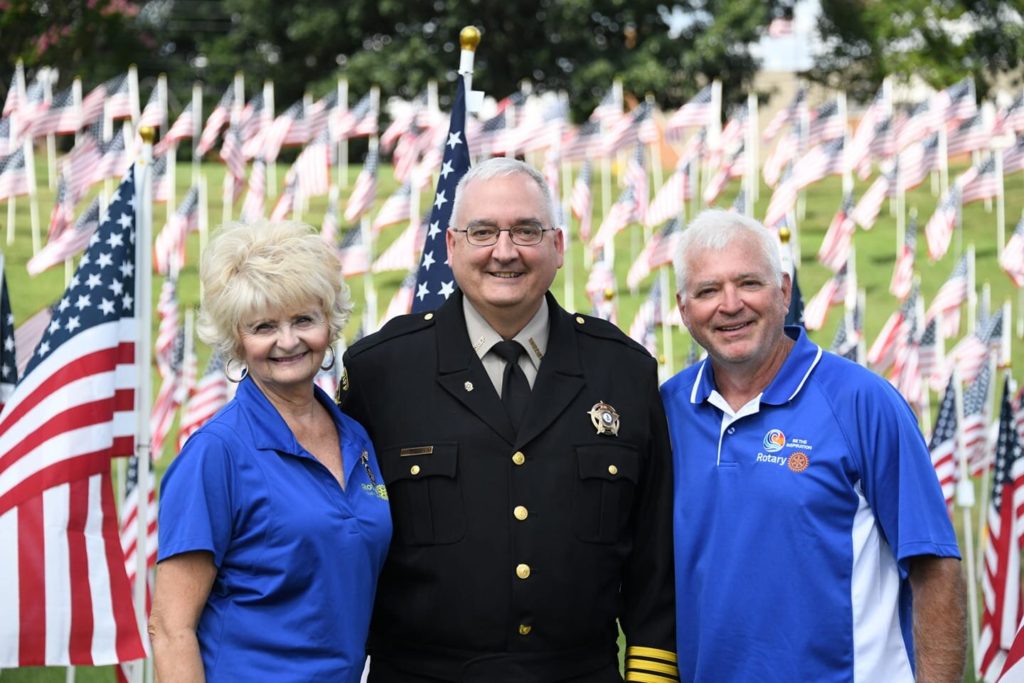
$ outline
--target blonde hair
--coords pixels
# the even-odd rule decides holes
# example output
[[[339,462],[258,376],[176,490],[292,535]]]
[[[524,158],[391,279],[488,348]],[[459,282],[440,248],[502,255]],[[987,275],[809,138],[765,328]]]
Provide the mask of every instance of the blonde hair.
[[[271,308],[304,306],[317,301],[328,320],[330,339],[335,340],[343,329],[353,308],[348,288],[342,279],[340,263],[333,249],[308,225],[293,221],[274,222],[261,220],[251,223],[232,222],[220,227],[205,250],[200,267],[203,295],[196,327],[198,336],[227,358],[238,358],[241,354],[239,327],[244,318]]]

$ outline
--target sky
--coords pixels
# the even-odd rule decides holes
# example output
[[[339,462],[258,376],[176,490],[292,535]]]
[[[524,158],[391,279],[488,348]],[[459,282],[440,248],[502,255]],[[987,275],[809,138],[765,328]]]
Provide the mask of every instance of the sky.
[[[762,37],[759,44],[752,46],[751,52],[762,59],[762,68],[771,71],[799,71],[811,68],[814,53],[822,45],[816,30],[816,21],[821,9],[818,0],[799,0],[794,7],[794,22],[793,33],[785,37],[773,38],[766,36]]]

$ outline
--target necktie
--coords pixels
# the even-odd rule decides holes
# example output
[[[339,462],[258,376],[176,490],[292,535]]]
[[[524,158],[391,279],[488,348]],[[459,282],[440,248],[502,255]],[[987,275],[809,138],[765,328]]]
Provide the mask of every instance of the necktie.
[[[531,389],[525,375],[518,362],[519,356],[526,351],[518,342],[510,340],[496,343],[491,349],[506,362],[503,374],[501,399],[512,422],[517,431],[524,415],[530,398]]]

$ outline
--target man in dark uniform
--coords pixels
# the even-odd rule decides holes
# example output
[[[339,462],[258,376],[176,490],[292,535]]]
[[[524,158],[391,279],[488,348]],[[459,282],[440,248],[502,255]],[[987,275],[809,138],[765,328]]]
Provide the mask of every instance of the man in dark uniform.
[[[341,400],[345,411],[365,425],[374,443],[390,499],[395,532],[378,588],[369,644],[371,682],[466,681],[470,682],[607,683],[621,681],[617,653],[618,621],[626,637],[626,681],[677,682],[672,554],[670,446],[657,384],[656,363],[645,350],[608,322],[564,311],[548,290],[563,259],[564,244],[543,176],[522,162],[498,157],[471,168],[458,185],[447,241],[450,264],[460,289],[437,312],[400,317],[348,349]]]

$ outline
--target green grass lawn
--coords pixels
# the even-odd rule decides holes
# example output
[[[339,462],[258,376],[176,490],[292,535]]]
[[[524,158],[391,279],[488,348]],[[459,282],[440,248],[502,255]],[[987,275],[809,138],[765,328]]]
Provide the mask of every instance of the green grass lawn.
[[[948,276],[960,255],[969,244],[975,245],[978,298],[986,286],[993,311],[1005,301],[1013,303],[1014,318],[1020,316],[1017,291],[997,263],[996,213],[979,202],[966,206],[963,213],[963,225],[946,256],[938,262],[929,262],[923,228],[938,201],[927,182],[907,195],[907,207],[918,211],[920,230],[917,246],[917,268],[926,305]],[[873,230],[855,233],[858,285],[867,292],[864,328],[868,346],[873,341],[887,318],[899,304],[888,292],[897,246],[896,219],[884,208]],[[15,321],[19,324],[37,311],[57,300],[64,288],[65,269],[58,267],[30,279],[24,266],[32,254],[27,197],[16,201],[16,236],[13,244],[0,243],[6,259],[6,274]],[[842,199],[840,178],[832,177],[807,188],[804,216],[797,229],[800,248],[799,281],[806,302],[832,274],[816,260],[816,253],[827,228]],[[625,288],[625,274],[645,241],[640,227],[631,226],[616,238],[616,259],[618,322],[626,330],[656,274],[649,277],[636,293]],[[564,299],[565,278],[571,278],[576,311],[591,312],[584,292],[586,259],[583,246],[575,238],[570,243],[572,270],[562,269],[552,289],[560,300]],[[198,235],[192,235],[188,245],[188,262],[179,277],[178,297],[183,307],[197,307],[199,297],[197,273]],[[1017,174],[1005,178],[1007,239],[1024,209],[1024,174]],[[220,164],[205,164],[201,169],[207,180],[211,228],[222,220],[220,192],[225,167]],[[25,669],[4,671],[0,677],[5,682],[61,681],[65,677],[64,669]],[[406,273],[390,272],[373,276],[380,316]],[[38,197],[41,228],[44,239],[54,193],[46,188],[45,164],[39,162],[37,176],[43,186]],[[672,369],[679,371],[691,344],[685,330],[673,330]],[[345,335],[350,339],[357,331],[364,298],[364,277],[356,277],[349,283],[358,306]],[[810,336],[827,349],[843,311],[834,307],[824,328]],[[113,681],[114,675],[109,667],[79,669],[77,681]],[[302,219],[319,227],[326,207],[326,197],[312,200]],[[378,254],[402,232],[403,226],[392,226],[381,233],[373,255]],[[396,186],[388,168],[381,168],[378,205]],[[180,202],[188,186],[191,170],[186,164],[178,165],[177,196]],[[595,177],[593,188],[595,209],[594,230],[601,222],[600,179]],[[153,209],[155,233],[165,224],[169,207],[158,205]],[[174,438],[169,438],[156,472],[163,472],[173,455]],[[754,214],[762,217],[771,193],[762,185]],[[739,186],[734,182],[717,204],[728,208]],[[1020,367],[1023,350],[1018,342],[1013,345],[1011,368]],[[210,350],[199,343],[197,347],[201,373]],[[154,305],[159,294],[160,278],[155,278],[152,298]],[[951,180],[966,167],[963,162],[949,171]],[[348,168],[348,189],[360,167]],[[858,198],[868,185],[860,182],[854,190]],[[430,195],[424,194],[420,207],[429,207]],[[0,222],[6,227],[7,213],[0,209]],[[961,323],[961,335],[967,326],[965,314]],[[284,176],[284,168],[278,167],[278,179]],[[957,340],[947,340],[948,350]],[[153,392],[159,387],[154,376]]]

